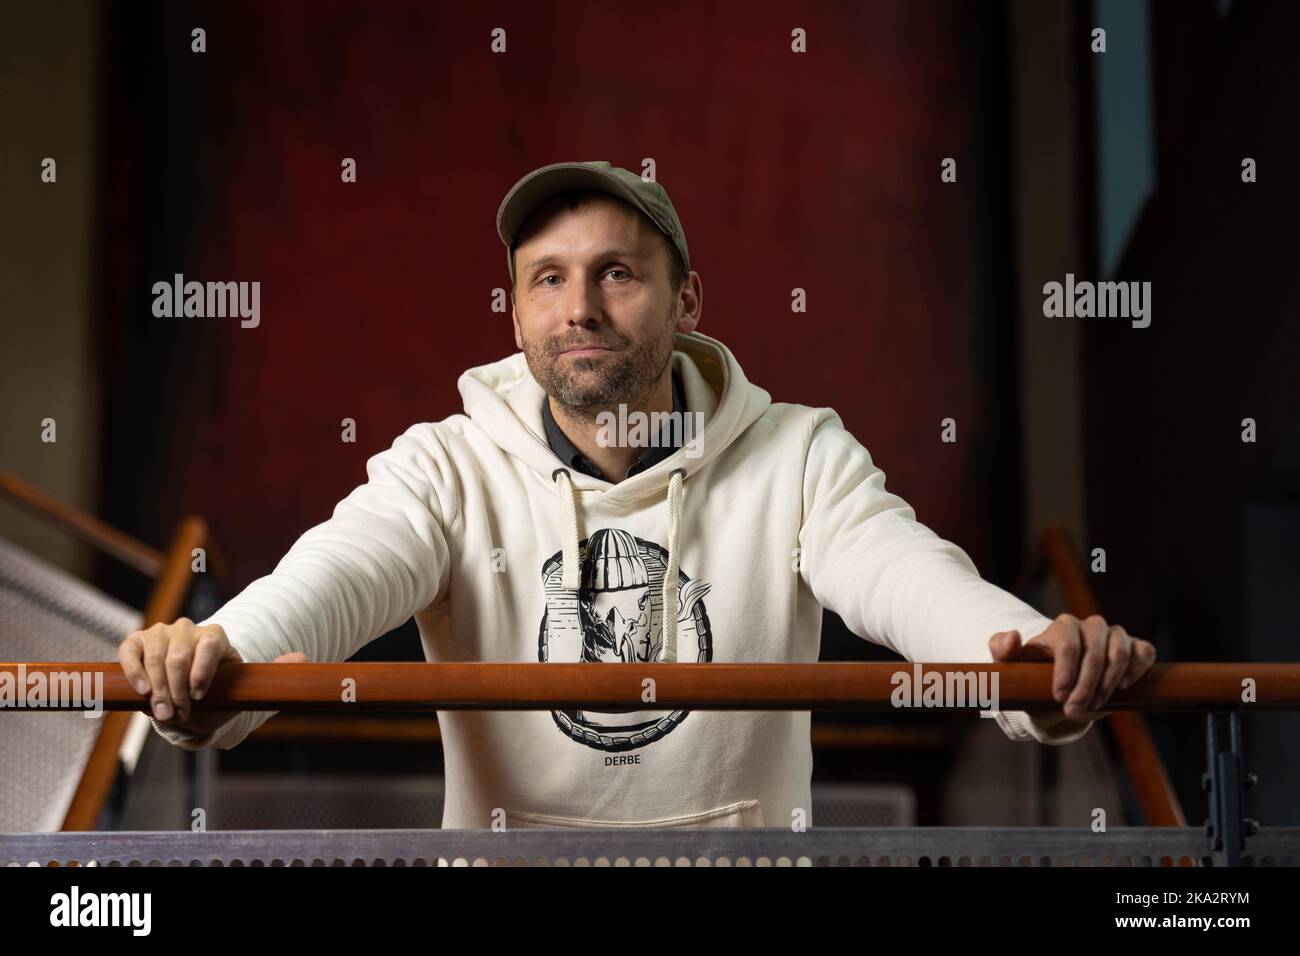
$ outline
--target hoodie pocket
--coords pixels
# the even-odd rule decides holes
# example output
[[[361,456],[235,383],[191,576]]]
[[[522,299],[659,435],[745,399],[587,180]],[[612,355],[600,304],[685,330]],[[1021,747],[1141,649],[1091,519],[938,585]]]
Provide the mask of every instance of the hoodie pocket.
[[[566,817],[505,809],[506,829],[519,828],[593,827],[634,828],[701,828],[764,827],[762,810],[757,800],[744,800],[702,812],[671,817],[634,821],[616,821],[587,818]]]

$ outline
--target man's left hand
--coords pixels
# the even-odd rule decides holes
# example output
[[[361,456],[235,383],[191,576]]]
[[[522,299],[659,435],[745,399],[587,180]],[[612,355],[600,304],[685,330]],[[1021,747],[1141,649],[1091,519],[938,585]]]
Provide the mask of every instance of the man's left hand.
[[[1156,649],[1150,642],[1132,637],[1122,627],[1110,625],[1098,614],[1083,620],[1064,613],[1058,617],[1041,633],[1022,644],[1019,630],[994,634],[989,643],[994,662],[1055,662],[1052,687],[1055,699],[1062,703],[1065,718],[1076,721],[1096,719],[1107,715],[1101,709],[1116,688],[1125,689],[1145,674],[1156,659]]]

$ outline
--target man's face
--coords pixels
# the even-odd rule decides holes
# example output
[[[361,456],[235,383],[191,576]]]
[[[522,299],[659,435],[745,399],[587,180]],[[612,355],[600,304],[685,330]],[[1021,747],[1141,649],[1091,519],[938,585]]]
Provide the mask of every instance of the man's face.
[[[547,202],[534,213],[515,252],[516,284],[513,315],[517,341],[536,380],[556,402],[585,417],[620,403],[635,405],[645,402],[661,379],[671,359],[674,332],[694,329],[695,315],[682,316],[679,297],[669,286],[669,252],[661,234],[632,206],[611,196],[593,196],[571,211],[566,203]]]

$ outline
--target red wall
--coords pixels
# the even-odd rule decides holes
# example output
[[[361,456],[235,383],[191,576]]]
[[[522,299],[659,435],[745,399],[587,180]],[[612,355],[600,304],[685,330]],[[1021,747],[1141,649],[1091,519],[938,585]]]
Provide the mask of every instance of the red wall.
[[[209,517],[241,583],[267,571],[295,538],[364,478],[364,461],[414,421],[439,419],[460,410],[456,379],[463,370],[514,351],[509,316],[489,312],[492,290],[509,282],[494,217],[505,190],[532,167],[568,159],[604,159],[634,169],[649,155],[680,213],[705,291],[701,331],[727,342],[752,378],[778,400],[835,407],[927,523],[965,546],[983,567],[1014,516],[988,505],[1016,474],[1015,461],[993,452],[1010,439],[1009,382],[989,380],[987,334],[977,314],[976,240],[990,228],[972,217],[972,183],[941,184],[940,158],[968,159],[974,116],[960,3],[652,4],[433,5],[412,3],[125,5],[109,38],[114,157],[108,171],[105,234],[119,239],[106,260],[105,302],[115,373],[107,410],[118,514],[161,533],[183,511]],[[236,320],[154,319],[148,286],[176,272],[197,280],[261,280],[261,327],[242,330]],[[159,363],[184,379],[163,397],[140,383]],[[939,421],[958,418],[959,445],[939,443]],[[189,52],[189,29],[206,28],[208,53]],[[358,160],[358,184],[340,183],[340,159]],[[790,289],[807,289],[809,313],[790,313]],[[343,417],[358,421],[358,444],[339,442]],[[809,54],[789,52],[794,27],[807,30]],[[494,27],[506,28],[508,53],[489,52]]]

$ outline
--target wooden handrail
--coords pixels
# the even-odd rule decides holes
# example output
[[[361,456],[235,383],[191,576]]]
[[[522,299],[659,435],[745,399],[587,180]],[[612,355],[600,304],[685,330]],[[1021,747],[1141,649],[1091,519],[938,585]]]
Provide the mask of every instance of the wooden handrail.
[[[1146,719],[1140,712],[1116,712],[1109,720],[1109,727],[1122,761],[1130,777],[1138,802],[1149,826],[1186,826],[1185,815],[1150,733]],[[1055,576],[1071,614],[1081,619],[1100,613],[1099,606],[1088,583],[1069,532],[1062,526],[1052,526],[1043,531],[1040,541],[1040,555]]]
[[[134,568],[148,577],[157,577],[166,559],[162,553],[137,539],[112,527],[99,519],[54,498],[10,472],[0,468],[0,493],[66,530],[78,539]]]
[[[240,663],[221,666],[207,695],[193,704],[194,710],[250,710],[423,712],[442,709],[524,710],[603,707],[619,711],[663,710],[678,707],[703,710],[869,710],[934,709],[921,696],[926,686],[955,687],[967,674],[970,699],[962,704],[947,692],[940,707],[975,709],[988,701],[976,701],[974,690],[992,694],[996,675],[996,709],[1060,713],[1060,706],[1052,697],[1052,663],[666,663],[643,664],[533,663],[346,663]],[[1300,709],[1300,663],[1169,663],[1154,665],[1136,684],[1114,693],[1105,710],[1190,710],[1241,707],[1243,680],[1251,678],[1256,687],[1251,709]],[[42,679],[51,687],[60,674],[102,672],[103,710],[144,710],[149,701],[128,684],[119,664],[100,662],[0,663],[0,676],[9,673],[14,686],[30,687]],[[901,686],[916,692],[901,706],[894,697]],[[46,709],[87,710],[71,700]]]

